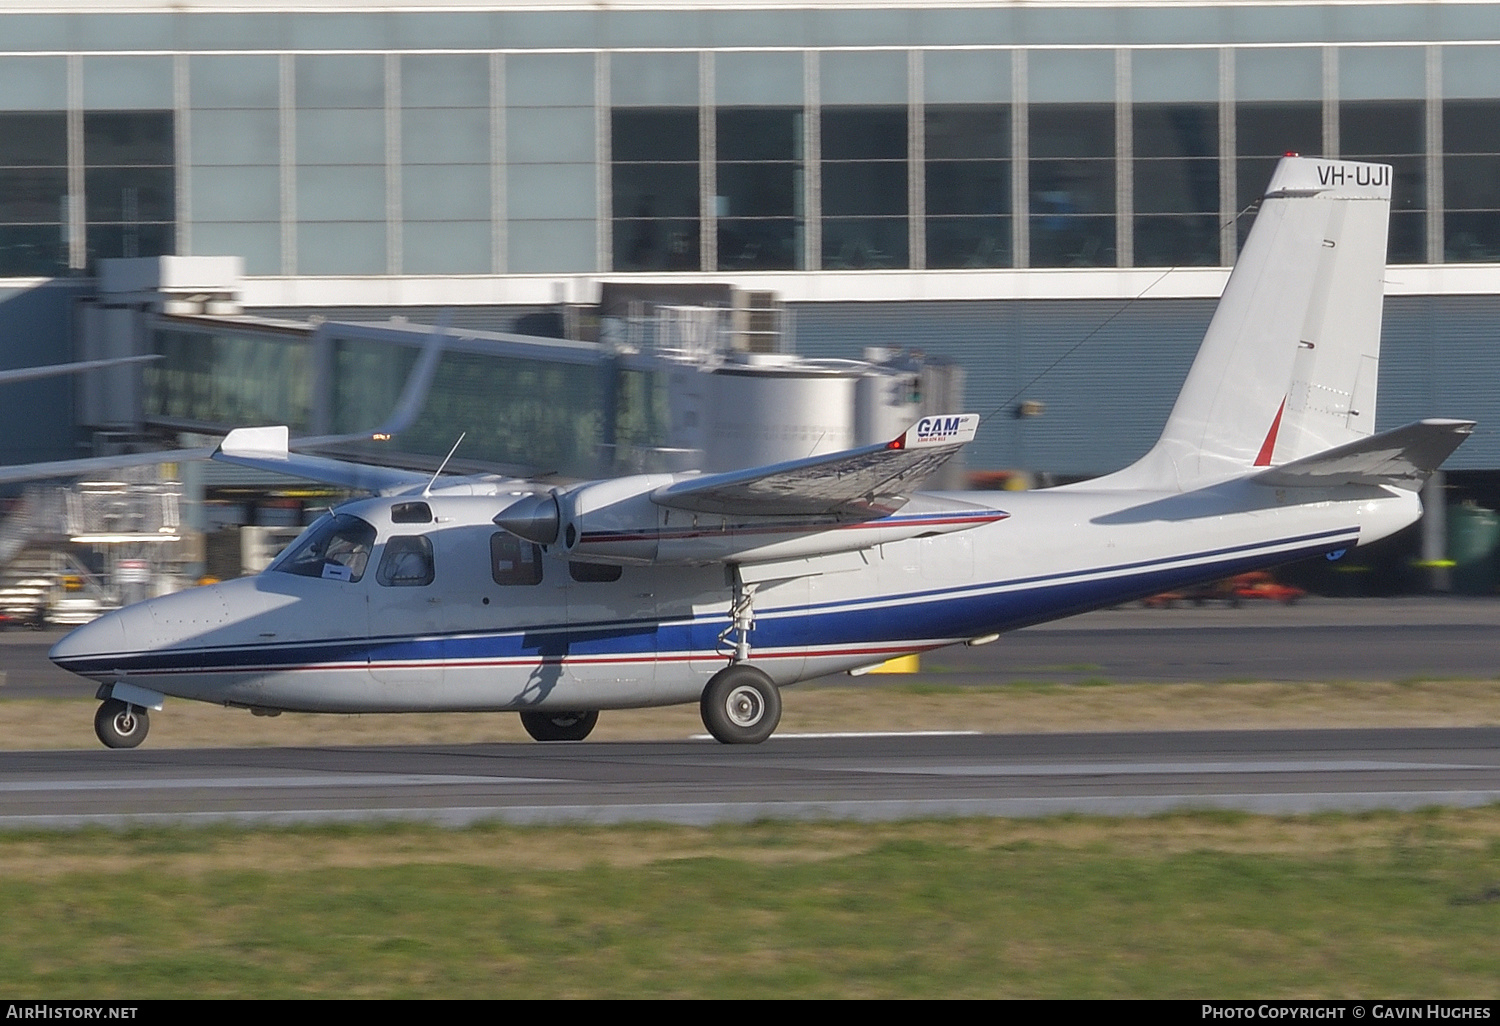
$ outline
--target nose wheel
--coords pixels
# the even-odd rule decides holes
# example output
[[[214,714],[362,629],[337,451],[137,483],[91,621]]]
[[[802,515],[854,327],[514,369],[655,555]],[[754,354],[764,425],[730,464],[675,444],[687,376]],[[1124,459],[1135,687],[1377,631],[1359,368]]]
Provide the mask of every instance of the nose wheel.
[[[115,749],[125,749],[137,747],[145,738],[149,730],[149,714],[145,708],[128,704],[120,700],[111,698],[103,702],[97,710],[94,721],[96,735],[105,746]]]

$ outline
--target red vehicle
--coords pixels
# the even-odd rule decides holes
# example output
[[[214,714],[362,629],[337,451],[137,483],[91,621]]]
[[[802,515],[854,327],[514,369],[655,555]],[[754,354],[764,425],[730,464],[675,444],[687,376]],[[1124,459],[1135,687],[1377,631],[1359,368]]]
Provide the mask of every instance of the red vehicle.
[[[1142,605],[1148,608],[1171,608],[1179,603],[1190,603],[1201,606],[1211,601],[1225,602],[1232,607],[1237,607],[1246,601],[1261,600],[1278,602],[1291,606],[1307,594],[1303,589],[1277,582],[1269,571],[1256,571],[1195,587],[1160,593],[1142,600]]]

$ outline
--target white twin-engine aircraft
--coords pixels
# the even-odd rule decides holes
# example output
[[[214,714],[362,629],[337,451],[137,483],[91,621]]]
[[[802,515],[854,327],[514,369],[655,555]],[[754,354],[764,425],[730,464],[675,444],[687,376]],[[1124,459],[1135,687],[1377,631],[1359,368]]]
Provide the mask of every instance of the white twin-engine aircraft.
[[[523,482],[427,477],[288,453],[285,428],[240,429],[227,437],[214,458],[366,487],[378,496],[346,503],[311,526],[261,574],[134,604],[72,632],[50,651],[58,666],[100,682],[96,733],[111,748],[138,745],[166,695],[274,712],[518,711],[529,734],[541,741],[584,739],[602,710],[699,702],[706,729],[723,743],[763,742],[779,724],[781,687],[836,671],[858,672],[905,653],[994,640],[1002,632],[1206,580],[1376,541],[1416,521],[1421,509],[1416,489],[1474,427],[1470,421],[1429,420],[1373,435],[1390,179],[1385,166],[1289,157],[1276,170],[1249,238],[1159,442],[1136,464],[1100,480],[1028,493],[917,494],[918,484],[976,433],[976,415],[927,417],[893,442],[746,471],[705,475],[644,475],[544,491]]]

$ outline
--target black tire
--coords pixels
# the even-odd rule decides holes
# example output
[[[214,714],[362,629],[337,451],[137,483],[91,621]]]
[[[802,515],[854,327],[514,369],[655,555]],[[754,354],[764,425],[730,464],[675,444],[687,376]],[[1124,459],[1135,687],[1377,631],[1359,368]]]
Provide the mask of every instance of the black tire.
[[[147,736],[149,729],[149,715],[147,709],[110,698],[102,703],[96,713],[94,724],[97,737],[107,747],[114,749],[127,749],[137,747]]]
[[[599,715],[597,711],[565,712],[524,711],[519,713],[521,723],[529,735],[538,742],[582,741],[589,735],[597,723]]]
[[[703,723],[713,737],[724,744],[758,744],[772,735],[779,723],[782,706],[778,687],[764,672],[753,666],[741,663],[726,667],[711,677],[701,697],[700,708]]]

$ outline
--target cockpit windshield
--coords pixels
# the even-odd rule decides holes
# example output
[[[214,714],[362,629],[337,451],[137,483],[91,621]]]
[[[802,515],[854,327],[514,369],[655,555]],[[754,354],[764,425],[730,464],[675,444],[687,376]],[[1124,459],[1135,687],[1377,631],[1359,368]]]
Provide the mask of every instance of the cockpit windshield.
[[[328,514],[318,520],[269,565],[266,570],[348,582],[358,582],[364,574],[376,537],[376,528],[359,518],[346,514]]]

